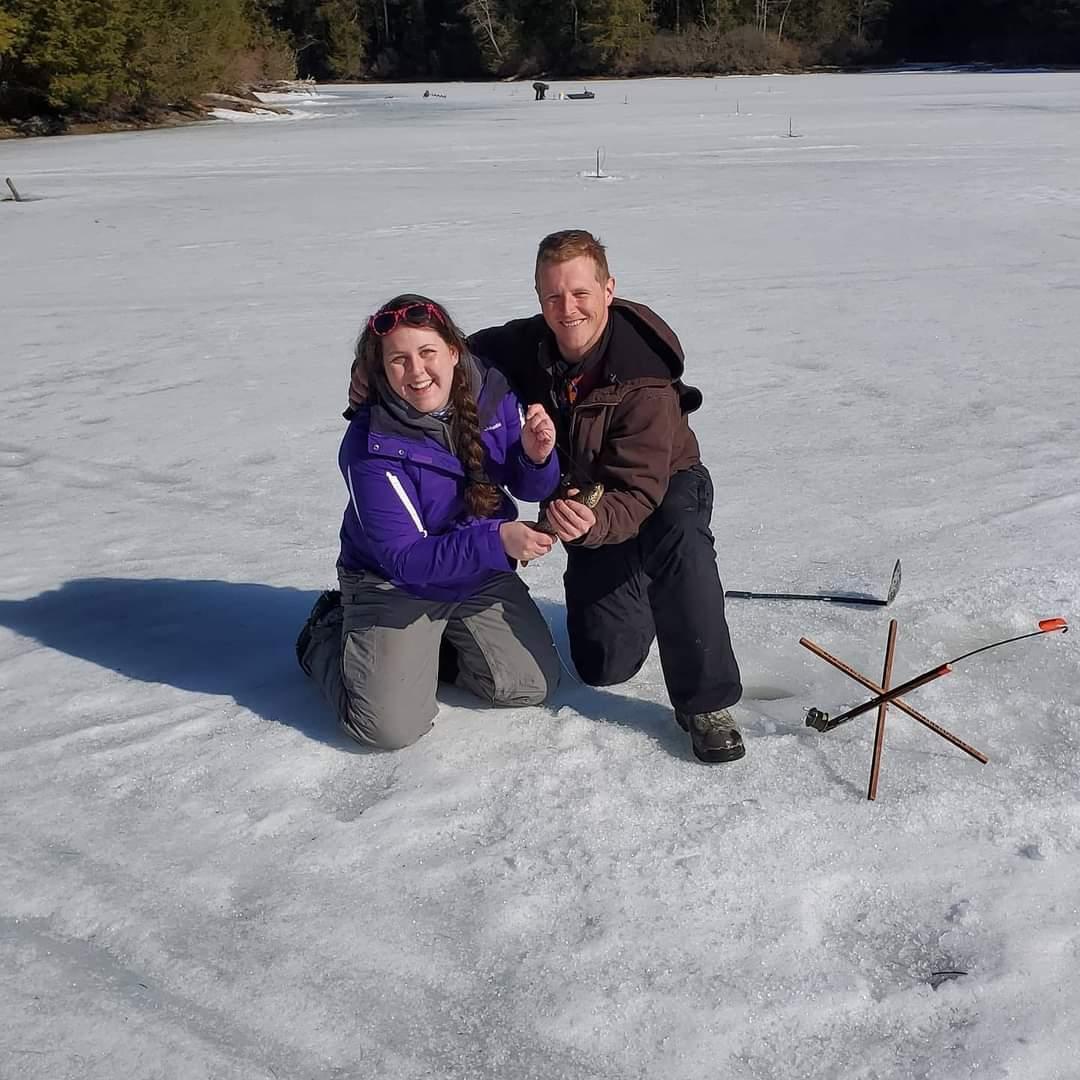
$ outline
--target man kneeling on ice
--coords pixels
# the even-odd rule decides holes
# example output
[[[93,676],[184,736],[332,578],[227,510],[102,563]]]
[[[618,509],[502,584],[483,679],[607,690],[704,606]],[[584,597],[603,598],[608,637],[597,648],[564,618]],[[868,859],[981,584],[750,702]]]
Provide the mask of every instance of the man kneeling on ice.
[[[564,579],[571,656],[584,682],[597,686],[623,683],[642,668],[655,637],[675,719],[690,735],[696,758],[709,763],[735,761],[746,753],[729,708],[741,698],[740,674],[731,644],[711,530],[713,487],[686,415],[701,406],[701,392],[680,382],[685,358],[677,335],[649,308],[617,297],[602,243],[585,230],[568,230],[547,235],[539,244],[534,279],[542,314],[476,332],[468,339],[472,351],[507,372],[525,404],[541,404],[554,421],[565,495],[603,485],[603,494],[592,508],[574,497],[556,497],[545,508],[547,526],[567,545],[567,568]]]

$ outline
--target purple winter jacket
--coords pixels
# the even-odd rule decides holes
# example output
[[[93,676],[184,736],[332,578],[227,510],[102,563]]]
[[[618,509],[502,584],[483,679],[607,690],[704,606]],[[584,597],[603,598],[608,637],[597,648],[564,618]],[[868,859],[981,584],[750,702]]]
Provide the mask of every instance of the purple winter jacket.
[[[516,506],[506,497],[497,517],[478,519],[469,515],[464,501],[465,475],[461,461],[432,438],[403,423],[377,403],[357,406],[338,452],[340,466],[350,497],[342,522],[340,565],[348,571],[370,570],[414,596],[451,602],[464,600],[495,575],[515,568],[502,546],[499,525],[517,518]],[[521,446],[522,411],[503,374],[491,368],[482,371],[483,381],[477,401],[487,478],[524,501],[539,502],[554,493],[560,478],[557,455],[552,454],[543,466],[529,461]]]

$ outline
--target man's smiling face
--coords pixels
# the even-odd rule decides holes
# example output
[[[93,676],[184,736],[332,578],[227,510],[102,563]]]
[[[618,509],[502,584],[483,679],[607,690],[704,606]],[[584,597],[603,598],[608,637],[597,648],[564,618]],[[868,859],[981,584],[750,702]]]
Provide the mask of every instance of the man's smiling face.
[[[554,335],[561,355],[566,361],[580,361],[602,337],[608,321],[608,310],[614,296],[615,278],[600,279],[596,262],[587,254],[562,262],[542,261],[537,268],[536,288],[544,320]]]

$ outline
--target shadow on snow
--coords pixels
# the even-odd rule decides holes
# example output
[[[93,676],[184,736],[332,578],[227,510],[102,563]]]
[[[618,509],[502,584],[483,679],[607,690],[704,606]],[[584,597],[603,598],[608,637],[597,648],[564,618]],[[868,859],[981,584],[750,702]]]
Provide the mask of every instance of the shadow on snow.
[[[0,601],[0,624],[41,644],[143,682],[164,684],[196,693],[227,696],[264,719],[286,724],[315,740],[362,753],[364,749],[339,731],[330,708],[297,667],[294,641],[318,594],[311,590],[215,580],[88,578],[69,581],[58,588],[21,601]],[[684,737],[673,722],[669,706],[588,686],[565,674],[551,707],[569,706],[591,720],[620,724],[646,731],[674,753],[683,750]],[[563,607],[541,599],[540,607],[552,628],[564,663],[570,663]],[[450,707],[483,708],[472,696],[444,685],[439,696]]]
[[[261,717],[297,728],[310,738],[338,746],[360,748],[338,732],[331,711],[299,669],[294,652],[295,638],[318,593],[314,591],[274,587],[255,583],[212,580],[87,578],[69,581],[59,588],[22,601],[0,601],[0,624],[46,646],[86,660],[139,681],[164,684],[198,693],[228,696]]]
[[[562,682],[549,705],[556,711],[562,706],[570,707],[585,718],[599,722],[612,723],[644,731],[673,754],[689,757],[689,739],[675,723],[671,706],[666,702],[658,702],[582,683],[573,672],[564,607],[542,598],[534,598],[551,630],[564,667]]]

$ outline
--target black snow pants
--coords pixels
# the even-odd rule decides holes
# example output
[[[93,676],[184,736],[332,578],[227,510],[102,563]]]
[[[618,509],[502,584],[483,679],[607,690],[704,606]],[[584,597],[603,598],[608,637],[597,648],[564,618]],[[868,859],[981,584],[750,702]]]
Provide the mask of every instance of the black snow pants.
[[[630,679],[644,664],[654,638],[658,640],[660,659],[671,703],[680,712],[695,714],[731,706],[741,697],[742,687],[725,617],[723,588],[717,570],[713,535],[710,528],[714,489],[706,466],[699,464],[672,476],[665,498],[632,540],[596,548],[568,545],[565,581],[567,620],[571,654],[581,679],[592,686],[614,685]]]

